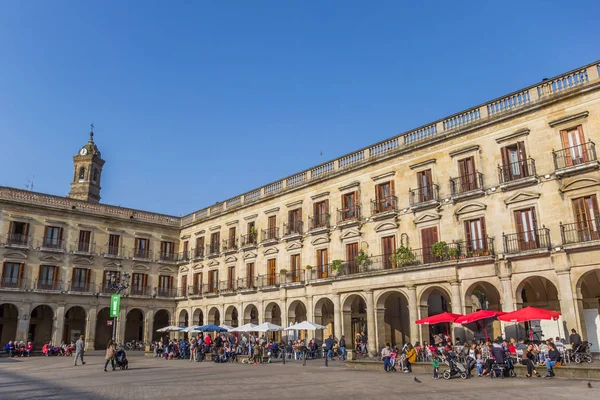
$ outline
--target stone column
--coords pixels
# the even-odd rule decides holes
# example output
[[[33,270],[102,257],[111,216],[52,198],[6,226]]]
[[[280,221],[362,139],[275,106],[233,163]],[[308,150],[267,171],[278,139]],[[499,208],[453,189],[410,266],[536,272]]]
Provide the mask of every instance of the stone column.
[[[146,314],[144,317],[144,329],[143,342],[148,343],[152,341],[153,333],[153,329],[154,311],[155,310],[151,309],[146,312]]]
[[[28,340],[28,336],[30,323],[31,303],[23,303],[20,308],[18,318],[17,325],[16,338],[17,340],[27,342]]]
[[[559,299],[563,322],[566,323],[568,330],[574,328],[579,332],[584,330],[580,321],[574,294],[571,287],[571,281],[570,270],[560,270],[562,271],[557,271]],[[568,335],[563,326],[561,326],[561,336],[568,336]]]
[[[307,301],[306,306],[307,310],[307,314],[306,316],[307,320],[314,323],[314,315],[313,296],[311,295],[307,295]],[[309,340],[315,338],[315,331],[308,331],[308,332],[307,336]]]
[[[87,318],[86,323],[85,336],[84,340],[85,340],[86,351],[94,351],[95,335],[97,319],[97,308],[93,305],[87,312]]]
[[[451,284],[452,308],[452,313],[459,314],[463,314],[460,286],[460,282],[456,281],[452,281]],[[458,324],[452,324],[452,338],[453,344],[458,336],[464,344],[465,338],[465,332],[463,326]]]
[[[502,291],[502,312],[511,312],[516,310],[516,306],[512,291],[512,284],[511,277],[510,276],[506,277],[501,277],[500,279]]]
[[[367,322],[367,329],[368,331],[367,335],[368,339],[368,347],[370,355],[376,355],[378,352],[376,334],[375,323],[376,315],[374,307],[374,299],[372,290],[366,290],[365,293],[366,300]]]
[[[332,300],[334,308],[333,312],[334,322],[334,335],[338,340],[342,335],[342,312],[341,308],[340,295],[335,292],[332,296]],[[352,340],[354,339],[349,339]]]
[[[263,300],[261,300],[258,305],[259,308],[258,313],[258,319],[259,325],[265,322],[265,301]]]
[[[410,342],[413,343],[418,339],[422,344],[419,327],[415,322],[419,319],[417,308],[416,286],[408,286],[408,300],[410,331]]]
[[[281,313],[281,324],[284,328],[288,328],[287,302],[285,298],[284,298],[280,300],[279,305]],[[282,334],[282,339],[287,343],[289,331],[283,331]]]
[[[380,308],[375,308],[375,319],[376,323],[375,324],[376,334],[375,338],[376,340],[375,344],[377,350],[384,347],[386,342],[388,342],[387,337],[387,328],[385,322],[385,307]],[[391,334],[391,329],[389,333]],[[391,345],[391,339],[390,342]]]
[[[127,308],[123,307],[121,307],[119,315],[116,319],[116,320],[117,321],[112,323],[116,323],[116,342],[119,343],[125,340],[126,325],[127,319]]]
[[[52,339],[52,344],[57,345],[62,342],[64,327],[65,305],[59,305],[57,308],[54,323]]]

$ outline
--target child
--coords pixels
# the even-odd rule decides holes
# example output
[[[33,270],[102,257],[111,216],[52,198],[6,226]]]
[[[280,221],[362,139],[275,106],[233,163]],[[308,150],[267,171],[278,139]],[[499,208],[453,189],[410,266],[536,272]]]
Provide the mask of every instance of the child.
[[[480,353],[478,353],[477,356],[476,365],[479,378],[480,377],[482,376],[483,366],[483,362],[482,357]]]
[[[395,367],[395,363],[398,356],[398,349],[397,347],[393,349],[390,354],[390,371],[397,372],[396,368]]]
[[[438,379],[438,375],[440,362],[435,353],[432,356],[432,361],[433,373],[433,377],[436,381]]]

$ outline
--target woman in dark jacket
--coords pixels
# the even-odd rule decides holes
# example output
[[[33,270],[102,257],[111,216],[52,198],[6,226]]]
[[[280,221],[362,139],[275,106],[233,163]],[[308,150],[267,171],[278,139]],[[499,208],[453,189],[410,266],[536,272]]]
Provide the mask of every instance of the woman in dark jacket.
[[[560,356],[559,352],[558,351],[553,343],[549,343],[548,346],[549,349],[548,354],[545,361],[547,372],[546,378],[551,378],[555,376],[554,371],[553,373],[553,368],[559,360]]]
[[[521,364],[527,366],[527,373],[526,377],[531,379],[532,373],[536,375],[538,377],[542,377],[537,372],[535,369],[534,359],[535,357],[533,350],[533,347],[530,343],[524,351],[523,349],[523,354],[521,360]]]

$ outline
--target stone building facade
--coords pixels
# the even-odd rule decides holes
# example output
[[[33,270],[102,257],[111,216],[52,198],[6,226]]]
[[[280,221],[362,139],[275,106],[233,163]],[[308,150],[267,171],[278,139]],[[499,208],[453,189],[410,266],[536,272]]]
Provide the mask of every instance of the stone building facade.
[[[123,301],[117,339],[150,341],[158,325],[273,323],[284,325],[309,319],[327,326],[326,334],[350,338],[360,331],[368,332],[371,348],[429,339],[431,330],[448,328],[417,326],[415,320],[444,311],[464,314],[480,308],[510,311],[529,305],[561,311],[561,320],[540,323],[545,336],[567,335],[566,329],[576,328],[597,345],[599,338],[600,259],[599,212],[600,167],[594,143],[600,136],[600,63],[594,63],[421,127],[180,218],[96,204],[100,187],[75,185],[77,192],[68,199],[0,187],[0,227],[4,270],[0,296],[2,307],[2,342],[9,338],[41,337],[59,341],[69,337],[71,331],[86,331],[89,346],[100,347],[105,340],[108,299],[103,280],[107,270],[135,273],[136,285]],[[455,334],[467,337],[502,333],[498,322],[455,330]],[[75,181],[82,162],[87,170],[102,167],[101,157],[76,158]],[[56,266],[58,284],[49,287],[47,266]],[[60,237],[65,247],[51,248],[42,242]],[[99,245],[94,250],[78,248],[80,243]],[[125,247],[116,259],[113,246]],[[48,234],[48,227],[58,227],[57,233]],[[15,276],[12,265],[20,265]],[[89,198],[80,197],[89,189]]]

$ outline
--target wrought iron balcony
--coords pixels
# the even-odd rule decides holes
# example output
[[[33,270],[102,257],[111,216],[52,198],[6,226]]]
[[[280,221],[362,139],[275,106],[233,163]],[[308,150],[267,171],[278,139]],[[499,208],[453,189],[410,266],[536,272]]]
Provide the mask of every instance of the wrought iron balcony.
[[[77,253],[82,254],[95,254],[96,249],[95,247],[95,243],[88,242],[82,241],[76,241],[72,247],[72,251],[77,254]]]
[[[128,290],[129,290],[129,294],[135,296],[151,296],[152,294],[152,288],[149,286],[130,286]]]
[[[503,234],[504,249],[505,253],[510,254],[519,253],[524,251],[540,249],[545,249],[550,250],[551,248],[550,234],[549,229],[543,227],[543,228],[519,233]]]
[[[116,246],[106,245],[101,251],[102,256],[109,258],[124,258],[127,250],[124,246]]]
[[[561,236],[563,244],[569,244],[589,242],[591,241],[600,240],[600,216],[592,219],[580,221],[580,222],[564,224],[560,223]]]
[[[221,281],[219,283],[219,291],[221,294],[226,293],[230,293],[235,292],[238,288],[238,283],[236,279],[227,279],[229,280]]]
[[[214,257],[220,255],[220,251],[221,251],[219,243],[212,243],[207,245],[206,246],[206,255],[209,257]]]
[[[63,289],[63,282],[58,280],[36,280],[34,284],[34,290],[56,291],[62,291]]]
[[[409,201],[411,207],[418,207],[427,204],[431,204],[439,202],[439,185],[435,184],[431,184],[429,185],[420,187],[416,189],[409,189]]]
[[[536,173],[535,160],[529,157],[528,159],[521,161],[514,162],[507,165],[499,165],[498,168],[499,180],[500,184],[504,184],[523,179],[529,177],[535,177]]]
[[[145,248],[137,248],[132,251],[132,257],[135,259],[143,259],[148,260],[152,259],[152,253],[149,249]]]
[[[160,252],[159,255],[159,261],[170,262],[176,262],[179,260],[179,256],[178,253],[170,252]]]
[[[329,212],[324,214],[319,214],[309,217],[310,223],[310,228],[311,230],[323,228],[329,228],[330,226],[330,216]]]
[[[284,223],[284,236],[298,235],[302,235],[303,233],[303,221],[292,221],[288,223]]]
[[[25,290],[29,288],[29,281],[26,279],[5,276],[0,278],[0,288],[5,289]]]
[[[280,240],[279,239],[279,228],[277,227],[273,227],[271,228],[263,229],[262,232],[262,241]]]
[[[40,246],[41,250],[60,251],[65,251],[65,248],[66,242],[61,239],[47,238],[45,238],[41,241]]]
[[[188,295],[191,296],[200,296],[203,294],[203,290],[202,284],[198,284],[197,286],[192,285],[188,286]]]
[[[190,260],[190,251],[183,251],[177,254],[177,261],[184,263]]]
[[[337,210],[338,216],[337,223],[339,224],[352,221],[358,221],[361,217],[361,209],[358,205],[356,206]]]
[[[257,243],[257,241],[256,234],[248,234],[244,235],[241,235],[241,245],[242,247],[256,245]]]
[[[223,242],[222,250],[225,252],[230,251],[236,251],[238,248],[238,239],[236,238],[230,239],[232,238],[228,239],[224,239]]]
[[[242,278],[238,278],[237,286],[239,290],[250,290],[258,288],[258,277],[255,276],[250,278],[246,277]]]
[[[204,257],[205,251],[205,249],[203,245],[202,247],[198,247],[194,249],[193,250],[194,258],[200,258]]]
[[[21,247],[29,247],[31,242],[31,238],[30,235],[25,235],[14,233],[8,233],[6,239],[6,245],[8,246]]]
[[[479,172],[476,172],[472,174],[467,174],[460,177],[450,179],[451,192],[453,196],[456,196],[475,191],[483,189],[483,174]]]
[[[181,291],[177,288],[166,288],[156,287],[155,292],[157,297],[172,298],[181,297],[183,296],[182,291]]]
[[[553,149],[553,157],[556,170],[567,169],[565,168],[581,166],[591,162],[597,162],[597,157],[594,142],[590,141],[589,142],[564,149],[555,151]]]
[[[334,276],[334,272],[332,269],[330,264],[327,264],[323,265],[318,265],[311,270],[313,279],[322,279],[329,278]]]
[[[397,196],[385,196],[387,197],[377,198],[371,201],[371,214],[373,215],[382,213],[387,212],[393,212],[397,211]]]
[[[259,287],[263,288],[268,287],[279,286],[280,284],[280,275],[277,273],[271,273],[269,274],[263,275],[259,275],[258,277]]]
[[[207,284],[204,284],[203,287],[202,292],[203,290],[204,295],[217,295],[219,294],[219,290],[218,283],[216,280],[215,282]]]
[[[90,293],[91,293],[95,292],[95,286],[92,282],[69,281],[67,284],[67,290],[71,292]]]

